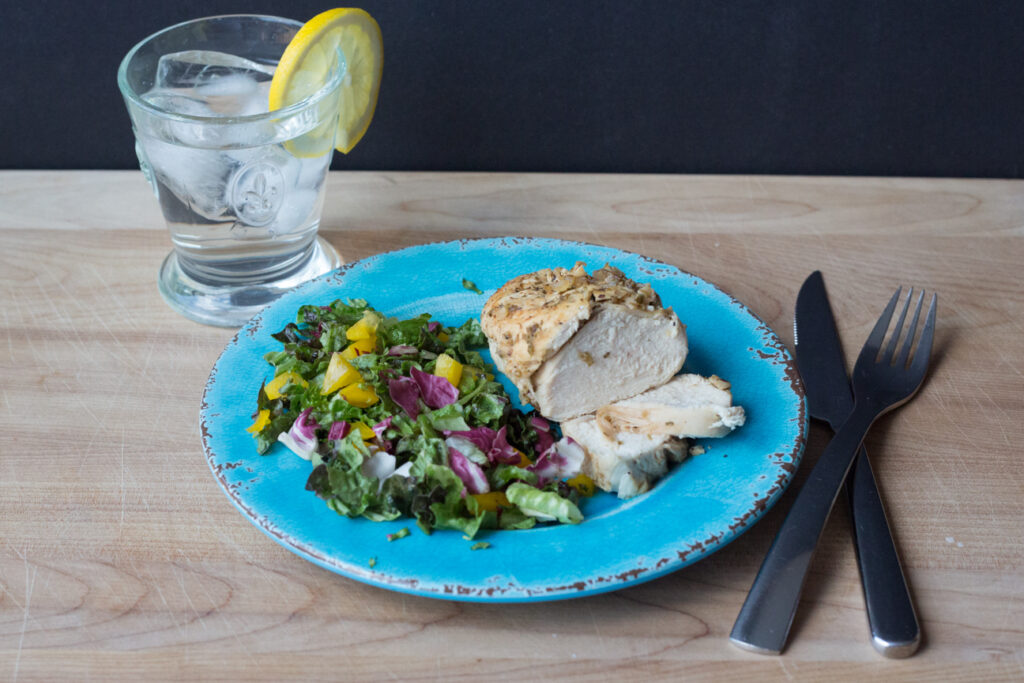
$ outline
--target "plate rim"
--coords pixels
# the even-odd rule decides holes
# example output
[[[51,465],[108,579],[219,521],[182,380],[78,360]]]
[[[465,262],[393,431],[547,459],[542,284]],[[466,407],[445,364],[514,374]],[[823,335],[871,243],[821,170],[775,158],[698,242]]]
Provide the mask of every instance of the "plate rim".
[[[432,241],[381,252],[344,264],[338,268],[301,284],[287,293],[285,297],[330,281],[343,279],[344,275],[367,262],[405,253],[473,244],[491,248],[549,244],[581,250],[596,249],[611,251],[656,267],[670,269],[672,278],[687,277],[695,284],[710,288],[727,298],[729,304],[750,317],[763,337],[763,345],[776,351],[774,362],[784,366],[782,374],[798,403],[798,430],[789,452],[766,454],[781,470],[764,495],[754,500],[747,511],[728,525],[729,535],[721,532],[678,552],[678,557],[659,560],[657,566],[642,567],[613,576],[592,578],[560,586],[549,586],[540,591],[519,585],[477,587],[469,588],[388,575],[385,571],[335,558],[275,527],[266,514],[261,514],[243,501],[224,473],[231,468],[219,463],[211,445],[212,437],[207,422],[211,407],[207,399],[214,385],[224,356],[240,342],[243,334],[255,338],[264,325],[264,314],[279,302],[274,302],[247,321],[225,345],[215,361],[205,384],[200,406],[200,434],[203,450],[210,470],[222,491],[246,519],[267,536],[290,552],[322,568],[344,577],[383,589],[430,598],[461,601],[514,603],[570,599],[629,588],[682,569],[719,550],[739,538],[771,509],[791,483],[803,457],[809,432],[809,418],[805,391],[793,355],[770,326],[744,303],[716,284],[676,266],[646,255],[612,246],[556,238],[521,236],[501,236]],[[764,361],[773,356],[758,351]]]

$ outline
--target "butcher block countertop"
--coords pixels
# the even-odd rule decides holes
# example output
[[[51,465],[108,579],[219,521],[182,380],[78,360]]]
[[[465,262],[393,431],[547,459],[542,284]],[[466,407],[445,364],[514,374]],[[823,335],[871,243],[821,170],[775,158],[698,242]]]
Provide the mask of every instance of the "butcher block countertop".
[[[657,258],[706,279],[745,303],[791,346],[794,302],[801,282],[816,268],[823,272],[850,362],[894,288],[910,284],[940,293],[933,371],[916,399],[877,423],[866,440],[922,624],[925,639],[916,657],[885,660],[871,647],[845,505],[837,506],[815,557],[787,650],[777,658],[748,653],[729,644],[728,633],[774,534],[829,433],[813,424],[803,465],[778,505],[745,535],[694,565],[625,590],[569,600],[523,604],[483,604],[424,598],[372,587],[321,569],[273,543],[236,510],[212,476],[200,440],[199,403],[211,367],[235,331],[194,324],[171,311],[157,294],[156,273],[171,244],[152,193],[139,172],[3,172],[0,182],[0,680],[539,680],[1021,680],[1024,666],[1024,182],[990,180],[703,176],[332,172],[321,233],[350,261],[402,247],[450,239],[514,235],[564,238],[620,248]]]

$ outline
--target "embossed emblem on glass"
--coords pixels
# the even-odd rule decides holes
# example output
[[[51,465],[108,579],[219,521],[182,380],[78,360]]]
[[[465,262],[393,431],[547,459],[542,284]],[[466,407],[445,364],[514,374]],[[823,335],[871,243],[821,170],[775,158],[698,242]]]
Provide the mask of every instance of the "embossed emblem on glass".
[[[240,170],[234,177],[231,196],[236,215],[245,224],[253,226],[265,226],[274,220],[282,204],[284,191],[284,179],[282,173],[274,165],[264,162],[256,162]]]

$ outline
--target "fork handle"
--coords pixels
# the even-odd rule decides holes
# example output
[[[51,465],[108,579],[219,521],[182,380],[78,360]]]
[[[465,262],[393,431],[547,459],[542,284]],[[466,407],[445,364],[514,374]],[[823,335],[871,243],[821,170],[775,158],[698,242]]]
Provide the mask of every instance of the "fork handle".
[[[831,510],[867,431],[880,412],[872,407],[858,403],[822,453],[794,502],[763,562],[731,632],[730,639],[737,646],[763,654],[779,654],[784,648],[812,557]]]
[[[917,650],[920,640],[920,628],[866,450],[862,446],[859,450],[853,470],[848,476],[846,484],[854,531],[854,538],[873,645],[884,656],[892,658],[908,657]]]

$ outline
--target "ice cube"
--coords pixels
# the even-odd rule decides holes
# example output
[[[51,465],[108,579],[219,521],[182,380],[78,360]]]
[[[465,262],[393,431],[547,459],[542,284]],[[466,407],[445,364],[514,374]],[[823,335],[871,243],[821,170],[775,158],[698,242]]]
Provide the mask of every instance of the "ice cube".
[[[323,199],[322,195],[317,191],[302,189],[292,189],[285,198],[274,220],[268,227],[272,235],[284,235],[294,232],[301,227],[307,227],[311,215],[319,214],[319,206]]]
[[[208,83],[217,78],[228,75],[245,75],[257,81],[271,80],[276,66],[262,64],[234,55],[213,51],[192,50],[163,55],[159,60],[154,88],[190,88]]]
[[[305,159],[301,160],[301,167],[299,175],[296,182],[296,186],[303,189],[310,189],[319,192],[321,184],[325,181],[326,167],[330,165],[332,159],[332,155],[328,154],[324,159]]]
[[[258,82],[244,75],[226,75],[196,88],[195,92],[209,107],[215,116],[242,116],[260,113],[268,111],[268,103],[266,94],[261,93]]]
[[[160,97],[163,108],[180,113],[193,113],[209,116],[245,116],[266,112],[268,108],[268,89],[275,67],[228,54],[209,51],[185,51],[162,56],[159,61],[154,88],[148,94]],[[198,101],[206,106],[207,110],[193,112],[190,101]]]
[[[232,220],[232,212],[227,195],[227,184],[238,164],[237,160],[219,151],[189,148],[152,138],[146,138],[143,143],[150,165],[160,184],[169,190],[183,203],[197,214],[211,221]]]
[[[208,105],[202,101],[181,91],[161,88],[154,88],[142,95],[141,99],[157,108],[174,113],[198,116],[213,116],[212,111]]]

